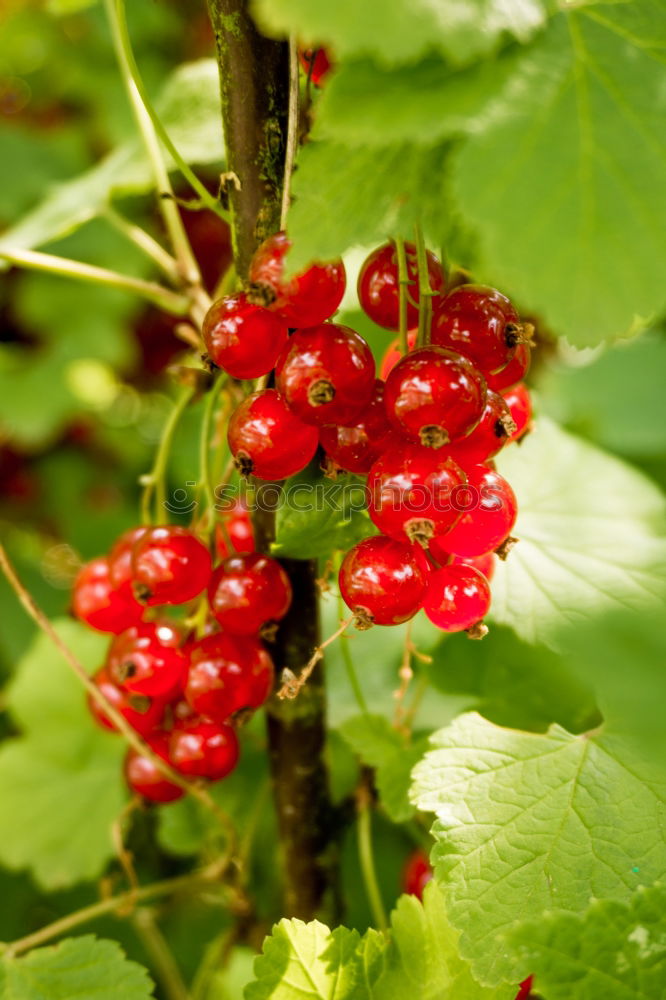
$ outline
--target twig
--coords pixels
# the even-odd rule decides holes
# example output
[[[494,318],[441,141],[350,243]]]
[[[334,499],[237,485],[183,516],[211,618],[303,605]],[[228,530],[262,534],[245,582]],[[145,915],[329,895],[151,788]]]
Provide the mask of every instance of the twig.
[[[125,846],[123,826],[125,822],[140,805],[141,801],[138,796],[134,796],[125,805],[113,823],[111,830],[112,838],[118,858],[127,878],[130,888],[131,900],[128,901],[128,912],[134,909],[134,902],[139,885],[132,854]]]
[[[155,919],[152,911],[147,908],[138,909],[132,918],[132,923],[147,952],[150,957],[167,1000],[189,1000],[190,995],[174,957]]]
[[[107,205],[103,211],[103,216],[115,230],[119,232],[160,268],[168,279],[175,285],[180,284],[180,275],[177,262],[152,236],[141,227],[127,219],[111,205]]]
[[[398,267],[399,297],[399,336],[400,352],[403,356],[407,353],[409,348],[408,341],[407,317],[408,299],[408,286],[410,282],[408,273],[406,252],[404,239],[400,238],[396,238],[395,242]]]
[[[366,784],[362,782],[357,791],[357,837],[360,866],[370,907],[376,927],[384,933],[388,930],[388,923],[377,879],[375,867],[372,840],[371,811],[371,794]]]
[[[341,636],[354,621],[354,615],[343,622],[338,629],[315,649],[310,659],[297,677],[290,669],[285,668],[282,673],[282,685],[277,692],[277,697],[281,700],[288,699],[292,700],[296,698],[301,690],[307,682],[317,664],[323,657],[325,649]]]
[[[421,227],[417,224],[415,228],[418,272],[419,314],[417,344],[420,348],[430,344],[432,309],[432,297],[438,294],[431,288],[425,244]]]
[[[282,194],[280,228],[285,231],[290,202],[291,180],[298,141],[299,115],[299,73],[298,50],[296,38],[292,33],[289,42],[289,93],[287,139],[285,158],[284,178]]]
[[[189,404],[195,395],[196,389],[190,386],[184,389],[171,411],[164,426],[151,471],[140,478],[144,488],[141,501],[142,520],[144,524],[152,524],[151,509],[151,503],[154,492],[156,496],[156,523],[161,524],[166,523],[165,504],[166,499],[165,480],[167,465],[173,438],[180,419]]]

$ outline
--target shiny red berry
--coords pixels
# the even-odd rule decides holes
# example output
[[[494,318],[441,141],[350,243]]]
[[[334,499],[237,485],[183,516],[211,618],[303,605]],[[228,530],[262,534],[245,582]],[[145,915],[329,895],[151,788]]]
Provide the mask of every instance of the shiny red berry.
[[[473,464],[480,464],[495,456],[508,443],[516,429],[509,407],[503,397],[495,392],[489,391],[486,396],[486,405],[480,421],[469,434],[446,448],[447,453],[462,467]]]
[[[237,764],[239,756],[239,747],[236,732],[231,726],[194,717],[195,718],[177,722],[169,736],[169,759],[173,767],[186,776],[201,777],[213,781],[219,780],[231,773]]]
[[[159,526],[146,531],[134,545],[132,556],[132,568],[134,580],[134,591],[139,600],[149,606],[181,604],[193,599],[205,589],[212,571],[212,562],[208,548],[190,531],[180,526]]]
[[[400,325],[399,306],[399,284],[398,259],[395,244],[386,243],[374,250],[365,261],[359,274],[357,289],[359,301],[362,308],[372,321],[385,329],[398,331]],[[416,247],[411,243],[405,243],[407,263],[408,291],[407,320],[408,327],[415,327],[418,323],[418,305],[419,301],[418,274]],[[441,265],[436,257],[427,250],[427,262],[430,285],[433,290],[442,291],[445,281]]]
[[[470,359],[484,374],[501,371],[514,356],[518,343],[526,339],[518,315],[509,299],[496,290],[487,286],[467,284],[456,288],[438,302],[434,311],[431,334],[432,343],[458,352]]]
[[[314,49],[299,49],[299,60],[303,70],[315,86],[319,87],[330,72],[334,64],[327,49],[321,47]]]
[[[514,424],[514,428],[509,438],[509,442],[519,441],[530,428],[532,420],[532,403],[529,391],[524,383],[520,383],[502,394],[509,409],[511,418]]]
[[[113,633],[119,633],[141,620],[143,608],[130,593],[124,593],[116,589],[111,582],[108,561],[104,558],[98,558],[86,564],[77,575],[72,591],[72,613],[78,619],[98,631]]]
[[[379,535],[364,539],[347,553],[340,568],[339,579],[340,592],[345,602],[355,615],[357,627],[366,628],[374,624],[383,625],[397,625],[409,620],[420,610],[430,569],[421,547]]]
[[[106,667],[102,667],[93,677],[94,682],[112,705],[139,734],[145,737],[159,726],[163,719],[166,705],[165,700],[132,693],[118,686],[111,678]],[[116,731],[116,726],[93,697],[88,695],[88,706],[95,720],[101,727],[112,731]]]
[[[275,312],[250,302],[245,293],[239,292],[215,301],[203,320],[202,335],[209,357],[213,363],[233,377],[239,379],[254,379],[271,371],[288,338],[288,327],[286,321]]]
[[[461,515],[455,500],[457,491],[466,483],[465,473],[443,453],[417,445],[403,444],[391,448],[373,466],[368,476],[369,500],[368,510],[371,518],[380,531],[399,541],[409,540],[426,546],[431,538],[445,534]]]
[[[236,635],[256,635],[265,623],[281,620],[289,609],[292,598],[291,584],[285,571],[275,559],[256,553],[228,557],[214,572],[208,588],[209,603],[213,614],[224,630]]]
[[[228,431],[228,442],[239,472],[245,476],[252,474],[263,480],[280,480],[299,472],[312,460],[318,445],[318,432],[314,426],[303,423],[291,410],[281,395],[273,388],[249,395],[235,410],[229,422]]]
[[[289,278],[285,278],[285,259],[291,244],[285,233],[281,232],[267,238],[257,250],[250,264],[249,279],[254,291],[264,298],[266,306],[284,318],[290,327],[306,327],[315,326],[332,316],[340,304],[346,287],[345,269],[341,259],[327,262],[318,262]]]
[[[216,549],[218,557],[222,559],[234,554],[252,552],[256,549],[252,525],[249,513],[243,502],[239,498],[230,510],[221,514],[220,519],[216,526]]]
[[[489,609],[491,601],[490,589],[486,578],[476,569],[468,564],[450,564],[431,573],[423,602],[423,608],[430,621],[438,627],[448,632],[457,632],[469,629],[481,622]]]
[[[332,467],[358,474],[367,474],[371,466],[384,451],[394,433],[388,421],[384,403],[384,383],[378,378],[375,382],[372,398],[356,419],[353,426],[326,426],[320,430],[320,442],[326,453]]]
[[[217,633],[194,642],[189,647],[189,667],[185,691],[187,702],[194,711],[219,723],[224,722],[237,712],[260,707],[267,699],[272,689],[274,674],[273,660],[261,643],[256,639]]]
[[[184,796],[184,790],[169,780],[149,758],[138,754],[135,750],[130,749],[125,760],[124,770],[125,778],[130,789],[147,800],[156,803],[166,803],[174,801]],[[168,763],[169,739],[167,733],[157,733],[148,738],[147,742],[151,750]]]
[[[515,523],[517,512],[517,501],[511,485],[498,473],[481,464],[465,468],[467,486],[456,493],[455,502],[461,512],[460,518],[442,541],[442,546],[450,553],[468,558],[480,556],[497,549],[506,541]]]
[[[534,976],[530,975],[520,983],[519,990],[516,996],[515,1000],[530,1000],[532,993]]]
[[[390,421],[398,431],[428,447],[439,448],[466,435],[480,422],[486,402],[486,383],[481,373],[465,358],[455,352],[436,347],[427,347],[410,352],[391,371],[386,382],[385,395],[386,410]]]
[[[275,372],[277,388],[295,414],[304,422],[320,426],[332,423],[350,425],[370,401],[375,381],[375,361],[369,346],[363,338],[350,328],[333,323],[326,323],[307,329],[296,331],[278,361]]]
[[[164,698],[172,696],[178,692],[184,682],[187,669],[187,661],[181,650],[182,634],[173,626],[164,621],[133,626],[112,640],[107,656],[106,667],[111,680],[126,690],[137,694]]]
[[[416,849],[407,858],[402,875],[402,884],[404,892],[414,895],[421,901],[423,897],[423,892],[427,883],[433,878],[433,871],[426,854],[422,849]]]
[[[146,525],[141,525],[124,532],[116,541],[110,551],[108,557],[110,578],[113,585],[121,594],[134,600],[132,557],[134,547],[138,540],[150,529]]]
[[[488,388],[494,391],[503,393],[523,379],[530,368],[531,352],[529,344],[520,342],[516,347],[515,354],[505,367],[495,374],[486,374]]]
[[[381,379],[386,380],[390,372],[401,359],[403,354],[400,348],[400,342],[399,338],[395,338],[391,343],[383,356],[381,361],[379,374]],[[408,332],[407,338],[408,348],[409,351],[413,350],[416,344],[417,334],[416,329]]]
[[[446,537],[442,538],[433,539],[429,547],[429,552],[436,562],[443,566],[449,563],[456,565],[470,565],[476,569],[490,582],[494,574],[496,561],[496,557],[492,551],[481,556],[470,558],[466,558],[452,555],[446,551]]]

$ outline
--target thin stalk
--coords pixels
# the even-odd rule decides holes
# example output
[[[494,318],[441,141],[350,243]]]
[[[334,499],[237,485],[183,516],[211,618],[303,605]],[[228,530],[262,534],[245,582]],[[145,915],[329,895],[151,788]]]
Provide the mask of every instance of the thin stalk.
[[[368,789],[363,785],[358,791],[357,838],[360,866],[368,900],[375,925],[381,931],[385,933],[388,929],[388,923],[378,883],[375,869],[372,839],[371,810]]]
[[[48,273],[53,273],[65,277],[114,288],[141,296],[159,307],[165,312],[175,315],[187,315],[190,307],[189,297],[170,290],[157,283],[146,281],[121,274],[111,270],[37,251],[20,249],[10,250],[2,249],[0,253],[0,258],[16,266]]]
[[[167,466],[174,435],[179,422],[185,410],[195,395],[196,390],[192,387],[186,387],[182,392],[180,397],[176,402],[165,424],[151,471],[141,479],[144,486],[141,504],[142,520],[144,524],[152,524],[151,505],[154,493],[156,501],[156,524],[167,524],[165,500],[166,502],[166,476]]]
[[[289,41],[289,86],[287,138],[285,156],[284,177],[282,195],[280,225],[281,229],[285,230],[290,201],[291,180],[298,141],[299,113],[299,74],[298,47],[296,37],[292,34]]]
[[[432,307],[431,297],[436,294],[430,285],[425,244],[421,227],[418,224],[415,228],[417,256],[419,300],[419,319],[418,324],[417,347],[427,346],[430,342]]]
[[[131,53],[123,0],[104,0],[119,68],[152,169],[156,184],[160,208],[173,250],[180,267],[183,280],[189,285],[202,285],[201,274],[188,239],[173,192],[155,130],[133,73]]]
[[[106,205],[102,216],[121,234],[159,267],[168,279],[174,284],[179,285],[180,277],[177,261],[147,232],[141,227],[127,219],[110,205]]]
[[[220,863],[214,863],[199,871],[154,883],[135,890],[127,891],[105,899],[68,914],[30,934],[13,942],[2,946],[4,955],[9,958],[44,944],[53,939],[68,933],[78,926],[123,908],[133,901],[143,902],[178,892],[182,889],[190,888],[200,883],[204,885],[218,880],[221,873]]]
[[[408,352],[408,334],[407,323],[408,289],[409,281],[405,243],[402,238],[396,238],[395,242],[398,265],[399,295],[399,335],[400,351],[403,356]]]
[[[199,464],[201,481],[211,519],[213,519],[216,501],[214,486],[211,475],[210,450],[210,440],[215,406],[220,393],[227,381],[227,376],[221,373],[209,391],[202,421],[199,445]]]
[[[367,716],[369,712],[368,706],[362,691],[349,646],[349,638],[348,633],[344,632],[339,635],[341,655],[354,696],[358,706],[362,714]],[[338,598],[339,610],[339,616],[342,617],[344,613],[344,605],[341,597]]]
[[[142,908],[135,912],[132,918],[132,923],[138,936],[150,958],[160,984],[167,1000],[190,1000],[190,995],[177,963],[156,921],[153,913],[150,909]]]

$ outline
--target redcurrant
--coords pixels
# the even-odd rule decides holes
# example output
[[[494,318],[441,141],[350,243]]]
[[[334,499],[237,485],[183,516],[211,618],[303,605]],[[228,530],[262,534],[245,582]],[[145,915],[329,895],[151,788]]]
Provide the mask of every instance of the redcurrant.
[[[169,780],[151,759],[137,753],[134,749],[130,749],[126,757],[124,771],[127,784],[132,791],[149,801],[157,803],[166,803],[174,801],[184,796],[184,790]],[[169,739],[166,733],[156,733],[148,738],[147,742],[151,750],[168,763]]]
[[[392,448],[374,463],[368,477],[370,496],[368,509],[372,520],[382,532],[397,540],[417,541],[426,547],[431,538],[446,533],[461,515],[455,500],[456,493],[466,482],[465,473],[446,455],[420,446],[407,443]]]
[[[422,849],[416,849],[407,858],[402,875],[402,884],[404,892],[414,895],[421,901],[426,884],[433,878],[433,871],[426,854]]]
[[[72,612],[76,618],[98,631],[114,633],[119,633],[141,620],[143,609],[130,593],[126,594],[114,588],[110,579],[109,565],[105,558],[98,558],[86,564],[79,572],[74,584],[72,596]]]
[[[219,558],[223,559],[233,554],[251,552],[255,551],[255,542],[251,520],[246,507],[239,498],[230,510],[223,514],[220,521],[216,526],[216,550]]]
[[[137,598],[147,605],[181,604],[194,598],[204,590],[211,575],[212,563],[208,549],[191,531],[179,526],[161,526],[147,530],[135,544],[132,553],[132,568],[134,579],[134,591]]]
[[[187,702],[194,711],[217,722],[224,722],[237,712],[260,707],[267,699],[272,689],[274,669],[271,657],[258,640],[217,633],[190,644],[190,662],[185,691]]]
[[[486,405],[480,421],[469,434],[446,448],[447,453],[462,467],[472,464],[480,464],[495,456],[511,438],[516,428],[509,407],[502,396],[489,390],[486,396]]]
[[[299,49],[299,61],[304,71],[315,86],[321,86],[325,78],[334,66],[327,49],[321,47],[316,49]]]
[[[280,394],[275,389],[269,389],[249,395],[233,413],[228,425],[228,442],[239,472],[245,476],[252,474],[262,480],[283,479],[300,471],[310,462],[318,447],[318,435],[316,427],[304,423],[296,417]]]
[[[410,352],[391,370],[386,383],[385,400],[388,417],[397,430],[428,447],[439,448],[448,443],[461,438],[480,422],[486,402],[486,383],[480,372],[465,358],[455,352],[436,347],[427,347]]]
[[[347,327],[332,323],[327,323],[303,330],[297,330],[292,336],[287,347],[278,360],[275,373],[277,388],[295,414],[305,422],[320,426],[333,423],[350,425],[370,400],[375,380],[375,361],[369,346],[359,334]]]
[[[112,705],[139,734],[145,737],[159,726],[164,716],[166,703],[164,699],[152,698],[145,695],[134,694],[118,686],[111,678],[106,667],[102,667],[93,678],[94,682]],[[88,706],[95,720],[101,727],[112,731],[116,731],[116,726],[93,697],[88,695]]]
[[[401,359],[403,354],[400,348],[400,342],[399,338],[395,338],[391,343],[385,353],[380,363],[380,378],[386,380],[390,372]],[[413,350],[416,344],[417,334],[416,329],[408,332],[407,339],[408,351]]]
[[[447,552],[468,558],[479,556],[495,550],[505,543],[515,523],[517,512],[517,503],[515,495],[509,484],[499,473],[482,465],[465,467],[467,478],[467,488],[456,493],[456,504],[461,512],[460,518],[442,540],[442,546]]]
[[[515,1000],[530,1000],[532,992],[534,976],[530,975],[520,983],[519,990],[516,996]]]
[[[394,433],[388,421],[384,403],[384,383],[378,379],[375,383],[373,394],[369,402],[356,419],[354,426],[326,426],[320,430],[320,442],[331,462],[333,467],[358,474],[367,474],[375,460],[382,454]]]
[[[173,626],[165,622],[139,624],[132,627],[113,639],[108,652],[106,665],[110,679],[127,691],[142,695],[165,698],[174,695],[183,685],[187,669],[187,661],[181,649],[183,635]]]
[[[213,572],[208,589],[209,603],[214,616],[227,632],[237,635],[255,635],[266,623],[281,620],[290,608],[292,593],[289,578],[278,562],[270,557],[255,553],[230,556]]]
[[[433,624],[448,632],[455,632],[467,630],[480,623],[489,609],[491,600],[490,590],[487,580],[479,571],[469,564],[449,564],[431,573],[423,603],[424,612]]]
[[[373,322],[386,329],[397,331],[400,325],[399,304],[399,279],[397,250],[394,243],[386,243],[376,249],[368,256],[359,273],[357,291],[361,307]],[[419,300],[418,275],[416,247],[411,243],[405,243],[408,285],[407,323],[409,327],[415,327],[418,322],[418,306]],[[431,289],[441,292],[446,281],[439,260],[427,250],[427,266]]]
[[[412,544],[382,536],[377,536],[364,539],[347,553],[340,568],[339,579],[340,592],[345,602],[355,615],[357,627],[366,628],[374,624],[385,625],[398,625],[412,618],[421,607],[429,573],[429,567],[422,549]]]
[[[117,540],[111,549],[108,556],[110,578],[113,585],[121,594],[135,600],[133,586],[134,578],[132,564],[132,555],[135,544],[149,529],[145,526],[138,526],[123,533]]]
[[[290,327],[306,327],[315,326],[332,316],[339,306],[345,291],[346,281],[345,269],[341,259],[327,262],[318,262],[293,277],[284,279],[285,259],[291,244],[285,233],[281,232],[268,237],[258,248],[250,264],[249,277],[253,291],[265,299],[265,305],[283,317]]]
[[[488,388],[494,391],[503,393],[523,379],[529,370],[531,358],[531,350],[528,343],[519,343],[516,347],[514,356],[505,367],[496,373],[486,375]]]
[[[288,327],[286,321],[274,312],[250,302],[245,293],[239,292],[216,301],[205,316],[202,329],[202,334],[210,360],[234,378],[241,379],[254,379],[271,371],[288,338]]]
[[[232,726],[194,717],[195,718],[177,722],[169,737],[169,759],[173,767],[186,776],[201,777],[214,781],[224,778],[234,769],[238,761],[239,753],[238,737]]]
[[[429,553],[436,561],[442,565],[450,563],[454,565],[470,565],[482,573],[485,578],[490,582],[494,574],[496,558],[492,551],[483,555],[471,558],[466,558],[458,556],[454,556],[447,552],[445,545],[446,538],[437,538],[432,540],[429,547]]]
[[[432,343],[457,351],[472,361],[484,374],[498,372],[507,365],[514,355],[518,344],[526,338],[518,316],[509,299],[496,290],[487,286],[466,284],[457,287],[437,303],[434,310],[431,335]]]
[[[532,403],[529,391],[524,383],[520,383],[502,394],[509,409],[514,428],[509,438],[510,442],[519,441],[529,429],[532,421]]]

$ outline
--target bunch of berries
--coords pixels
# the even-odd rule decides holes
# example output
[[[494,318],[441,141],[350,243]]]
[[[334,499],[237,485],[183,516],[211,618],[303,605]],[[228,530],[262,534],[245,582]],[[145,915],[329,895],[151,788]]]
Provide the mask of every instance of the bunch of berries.
[[[508,298],[490,287],[468,284],[446,291],[444,273],[435,255],[425,253],[432,314],[428,343],[419,347],[414,330],[407,337],[409,352],[402,356],[396,342],[390,345],[376,379],[374,358],[366,340],[353,330],[330,320],[345,293],[345,271],[341,260],[316,264],[288,279],[284,262],[291,243],[283,232],[263,242],[251,264],[249,290],[217,301],[205,319],[203,333],[210,361],[237,379],[258,378],[274,371],[274,386],[252,393],[237,407],[229,423],[228,442],[240,474],[280,480],[301,471],[322,448],[324,469],[333,476],[340,470],[367,477],[369,515],[381,534],[361,542],[346,555],[340,573],[341,592],[359,627],[405,623],[422,607],[432,622],[446,631],[466,631],[474,638],[486,633],[481,621],[489,608],[493,553],[508,551],[518,508],[511,486],[494,468],[493,459],[505,445],[522,437],[531,422],[531,403],[522,379],[530,364],[530,327],[522,323]],[[390,242],[372,251],[357,279],[360,305],[372,321],[391,332],[405,324],[412,329],[419,321],[420,287],[415,246],[405,244],[406,273],[401,286],[396,245]]]
[[[179,526],[139,527],[122,534],[108,554],[85,565],[75,581],[72,598],[72,613],[89,627],[112,635],[105,662],[93,678],[103,694],[152,750],[184,776],[217,781],[229,775],[239,758],[238,728],[248,715],[263,704],[272,690],[274,671],[272,659],[262,641],[262,632],[287,614],[292,596],[288,577],[277,561],[255,552],[249,515],[238,502],[218,525],[216,569],[207,546],[191,531]],[[183,795],[182,788],[166,778],[150,758],[129,750],[124,772],[130,788],[151,802],[171,802]],[[116,728],[95,699],[88,699],[95,720],[108,730]],[[205,624],[197,630],[187,623],[199,600],[204,602]],[[166,615],[178,606],[181,620]]]

